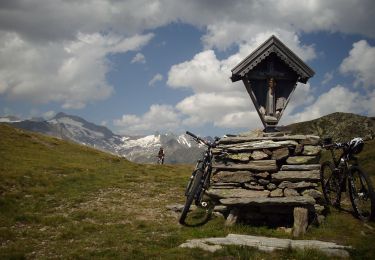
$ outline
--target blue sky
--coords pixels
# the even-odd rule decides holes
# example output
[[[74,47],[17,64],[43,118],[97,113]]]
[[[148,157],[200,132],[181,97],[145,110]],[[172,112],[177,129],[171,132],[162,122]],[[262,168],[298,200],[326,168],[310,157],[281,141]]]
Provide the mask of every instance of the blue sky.
[[[231,69],[274,33],[317,73],[306,85],[298,85],[280,123],[285,124],[312,119],[337,111],[375,116],[375,55],[374,2],[362,0],[302,1],[293,0],[277,1],[216,1],[212,0],[192,1],[163,0],[113,1],[48,1],[44,0],[26,1],[19,0],[0,2],[0,116],[11,115],[27,118],[41,116],[48,118],[61,111],[66,113],[80,116],[92,122],[105,125],[115,132],[125,134],[147,134],[157,132],[179,132],[190,130],[202,135],[221,135],[227,133],[236,133],[256,128],[262,128],[261,122],[242,83],[232,83],[229,78]]]

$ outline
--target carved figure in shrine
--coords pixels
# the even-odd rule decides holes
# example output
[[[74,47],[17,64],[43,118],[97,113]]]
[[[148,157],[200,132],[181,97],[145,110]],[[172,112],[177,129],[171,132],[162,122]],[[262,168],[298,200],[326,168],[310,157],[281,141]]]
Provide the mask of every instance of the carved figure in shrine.
[[[283,113],[296,86],[297,82],[306,83],[308,79],[314,75],[314,71],[309,67],[278,39],[274,36],[272,36],[252,53],[237,65],[232,71],[232,82],[242,80],[250,96],[261,119],[266,131],[274,131]]]

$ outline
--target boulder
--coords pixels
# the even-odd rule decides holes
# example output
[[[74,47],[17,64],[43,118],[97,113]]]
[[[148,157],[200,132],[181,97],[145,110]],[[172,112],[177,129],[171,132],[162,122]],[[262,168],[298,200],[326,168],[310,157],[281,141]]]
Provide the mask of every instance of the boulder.
[[[243,162],[248,162],[250,159],[251,154],[247,153],[239,153],[237,154],[230,154],[225,158],[229,159]]]
[[[276,189],[277,187],[274,183],[270,183],[267,185],[267,189],[271,191]]]
[[[265,178],[263,179],[268,178],[269,175],[271,175],[267,172],[263,172],[259,173],[253,175],[256,177],[263,178]]]
[[[263,179],[258,179],[258,183],[262,185],[267,185],[271,182],[269,180]]]
[[[244,186],[244,188],[252,190],[264,190],[264,187],[260,185],[253,185],[249,183],[246,183],[242,186]]]

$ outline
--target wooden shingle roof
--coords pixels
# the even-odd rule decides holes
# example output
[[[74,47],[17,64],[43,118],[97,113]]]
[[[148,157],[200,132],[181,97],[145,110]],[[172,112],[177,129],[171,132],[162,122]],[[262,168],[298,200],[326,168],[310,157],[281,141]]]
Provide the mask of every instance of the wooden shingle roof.
[[[235,82],[242,79],[246,74],[254,68],[262,61],[272,53],[274,53],[294,71],[299,77],[297,82],[306,83],[309,78],[313,76],[316,73],[306,64],[294,53],[275,36],[273,35],[248,56],[243,60],[234,68],[232,70],[232,74],[231,78],[232,82]]]

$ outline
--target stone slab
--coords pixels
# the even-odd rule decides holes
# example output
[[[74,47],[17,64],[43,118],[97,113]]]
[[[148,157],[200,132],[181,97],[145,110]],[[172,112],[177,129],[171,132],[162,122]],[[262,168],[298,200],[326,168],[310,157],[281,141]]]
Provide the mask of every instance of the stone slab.
[[[307,249],[313,249],[318,250],[328,255],[343,258],[349,258],[348,250],[352,248],[349,246],[345,246],[334,243],[315,240],[296,240],[258,236],[229,234],[225,237],[204,238],[189,240],[178,247],[184,248],[199,248],[210,252],[214,252],[221,249],[225,245],[245,246],[257,248],[259,250],[269,252],[276,250],[298,249],[302,250]]]
[[[316,183],[301,181],[302,182],[298,182],[282,181],[278,186],[278,188],[285,189],[283,188],[298,189],[314,188],[318,186]]]
[[[249,182],[255,180],[255,179],[250,171],[220,171],[212,176],[212,181],[216,183],[216,182],[221,183],[242,183]]]
[[[239,170],[260,171],[277,171],[277,169],[276,160],[258,160],[256,161],[250,161],[249,163],[243,164],[239,164],[231,163],[223,164],[215,163],[213,164],[213,168],[215,168],[219,170]]]
[[[265,190],[260,191],[256,190],[249,190],[240,188],[232,189],[217,189],[211,188],[205,192],[210,197],[219,199],[226,198],[252,198],[256,197],[259,198],[264,197],[268,197],[271,191]]]
[[[281,171],[272,174],[272,181],[288,181],[297,182],[301,181],[312,182],[319,182],[320,180],[320,175],[318,170],[314,170],[310,171]]]
[[[310,205],[314,205],[315,203],[315,199],[311,197],[307,196],[297,196],[293,197],[273,197],[275,198],[268,197],[264,197],[242,198],[228,198],[220,199],[220,203],[227,206],[235,206],[258,205],[278,205],[295,206]]]
[[[320,164],[300,164],[298,165],[282,165],[281,168],[282,171],[288,171],[286,170],[292,171],[296,171],[313,170],[320,170]]]
[[[286,162],[288,163],[286,164],[315,164],[319,162],[319,158],[316,156],[292,156],[294,157],[289,157]]]

